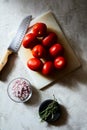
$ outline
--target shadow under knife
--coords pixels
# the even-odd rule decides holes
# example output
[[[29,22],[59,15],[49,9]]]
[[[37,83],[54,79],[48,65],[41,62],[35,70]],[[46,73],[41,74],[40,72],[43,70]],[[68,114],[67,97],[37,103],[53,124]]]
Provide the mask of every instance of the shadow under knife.
[[[3,82],[7,80],[8,76],[12,70],[13,70],[15,65],[15,61],[17,57],[17,55],[13,53],[14,54],[11,54],[8,58],[8,60],[6,64],[0,73],[0,81],[4,81]]]

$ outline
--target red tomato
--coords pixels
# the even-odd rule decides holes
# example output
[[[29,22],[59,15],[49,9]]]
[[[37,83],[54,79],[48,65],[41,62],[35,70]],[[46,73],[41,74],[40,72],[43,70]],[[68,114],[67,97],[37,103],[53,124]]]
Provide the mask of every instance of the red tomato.
[[[60,69],[59,70],[64,68],[66,64],[66,61],[64,57],[62,56],[57,57],[54,61],[54,65],[56,69]]]
[[[42,70],[42,74],[47,75],[48,75],[53,72],[53,67],[54,69],[53,64],[54,63],[50,61],[46,61],[43,66]]]
[[[52,45],[49,50],[49,52],[52,57],[56,57],[57,56],[62,55],[64,50],[61,44],[57,43],[53,45]]]
[[[36,23],[32,28],[32,33],[33,33],[38,37],[43,37],[47,32],[47,27],[45,23],[38,22],[40,23]]]
[[[52,45],[57,42],[57,35],[53,32],[50,33],[42,40],[42,44],[46,47],[50,47]]]
[[[41,45],[39,44],[35,46],[32,50],[32,55],[35,57],[40,58],[45,57],[46,51],[44,47]]]
[[[32,48],[35,44],[36,46],[36,44],[38,41],[36,38],[35,34],[31,33],[27,33],[29,34],[26,34],[22,42],[22,45],[26,48]]]
[[[32,58],[27,61],[27,66],[32,70],[37,71],[41,69],[43,65],[42,61],[40,59],[36,58]]]

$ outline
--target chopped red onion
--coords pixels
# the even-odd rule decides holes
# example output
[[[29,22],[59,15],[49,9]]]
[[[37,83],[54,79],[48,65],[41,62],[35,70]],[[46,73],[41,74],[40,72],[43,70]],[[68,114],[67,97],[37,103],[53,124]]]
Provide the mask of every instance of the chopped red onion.
[[[13,94],[14,96],[20,98],[20,100],[24,100],[29,96],[30,92],[30,88],[28,83],[22,79],[17,79],[14,83],[12,88]]]

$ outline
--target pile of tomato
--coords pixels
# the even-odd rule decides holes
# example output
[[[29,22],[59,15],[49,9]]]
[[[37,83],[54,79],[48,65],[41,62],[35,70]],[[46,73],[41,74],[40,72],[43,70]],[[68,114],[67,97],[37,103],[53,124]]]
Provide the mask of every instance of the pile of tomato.
[[[50,29],[48,29],[46,24],[41,22],[37,22],[39,23],[34,24],[28,33],[27,32],[22,42],[23,47],[27,49],[31,49],[31,52],[33,57],[31,58],[29,58],[28,62],[27,60],[27,65],[31,70],[39,72],[43,74],[44,75],[49,75],[57,70],[59,71],[65,68],[66,64],[66,60],[64,56],[64,49],[62,45],[58,42],[58,38],[55,32],[51,31],[48,30]]]

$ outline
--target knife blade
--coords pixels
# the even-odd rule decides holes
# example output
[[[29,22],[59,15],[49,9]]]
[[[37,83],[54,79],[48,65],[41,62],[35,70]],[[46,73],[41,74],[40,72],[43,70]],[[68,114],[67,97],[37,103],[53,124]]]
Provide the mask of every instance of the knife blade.
[[[0,63],[0,72],[6,64],[8,60],[8,56],[14,52],[15,53],[17,53],[21,45],[21,43],[25,34],[27,30],[29,25],[32,18],[31,14],[30,16],[25,17],[22,21],[15,36],[10,44],[7,49],[5,54]]]

